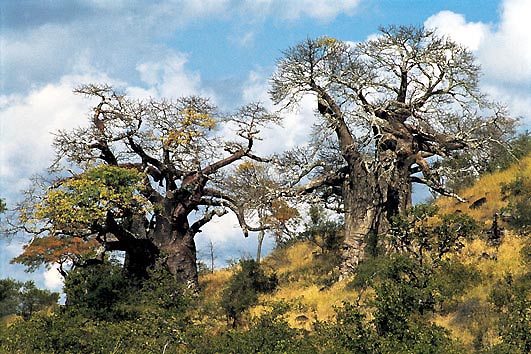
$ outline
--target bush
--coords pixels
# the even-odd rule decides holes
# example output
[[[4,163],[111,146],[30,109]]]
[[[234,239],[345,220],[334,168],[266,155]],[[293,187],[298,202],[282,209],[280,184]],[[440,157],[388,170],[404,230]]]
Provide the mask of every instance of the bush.
[[[276,287],[278,283],[276,274],[268,275],[260,268],[260,264],[253,260],[249,259],[244,259],[239,262],[240,269],[232,277],[222,295],[221,305],[223,308],[227,317],[232,323],[233,328],[237,326],[241,320],[241,316],[244,311],[258,302],[258,297],[259,293],[263,293],[272,292]]]
[[[309,354],[313,354],[317,352],[307,337],[302,330],[291,328],[282,316],[286,309],[284,304],[274,304],[272,309],[261,316],[253,319],[249,324],[248,329],[239,328],[235,329],[231,329],[219,333],[215,336],[208,337],[200,342],[197,340],[188,347],[195,353],[207,354],[222,353],[240,353],[244,354],[249,353],[274,354],[278,353]]]

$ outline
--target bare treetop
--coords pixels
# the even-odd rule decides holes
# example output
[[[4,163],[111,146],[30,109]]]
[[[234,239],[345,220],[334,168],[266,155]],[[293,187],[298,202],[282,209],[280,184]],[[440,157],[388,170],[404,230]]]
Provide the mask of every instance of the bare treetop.
[[[422,28],[402,26],[381,27],[379,34],[362,43],[350,43],[327,37],[306,40],[285,51],[271,80],[272,88],[270,93],[274,102],[288,108],[298,105],[303,95],[315,95],[317,111],[320,117],[307,157],[295,159],[302,162],[306,161],[304,166],[284,168],[294,174],[296,193],[318,195],[326,202],[340,203],[339,209],[345,212],[345,238],[343,249],[342,275],[350,273],[364,256],[364,244],[367,238],[387,232],[391,218],[411,206],[412,182],[428,185],[432,191],[462,199],[445,185],[445,178],[456,172],[446,168],[444,161],[451,160],[463,153],[472,156],[470,163],[483,159],[491,152],[502,147],[513,132],[515,120],[508,117],[502,107],[488,101],[478,88],[480,69],[470,51],[449,39],[437,36],[434,31]],[[297,155],[301,150],[295,149],[285,155],[282,163],[289,164],[289,156]]]

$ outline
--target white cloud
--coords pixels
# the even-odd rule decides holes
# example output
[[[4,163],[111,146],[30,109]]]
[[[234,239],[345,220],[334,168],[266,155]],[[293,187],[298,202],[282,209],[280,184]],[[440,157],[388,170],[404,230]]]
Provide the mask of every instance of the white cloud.
[[[6,185],[12,186],[18,179],[30,176],[45,169],[51,162],[53,155],[52,145],[53,137],[52,133],[60,129],[71,129],[85,123],[91,101],[83,97],[73,94],[73,89],[84,83],[105,81],[110,83],[111,80],[103,75],[87,75],[71,75],[63,77],[60,81],[31,91],[25,96],[21,95],[1,96],[0,117],[1,127],[0,152],[0,175]]]
[[[426,20],[425,27],[436,27],[441,34],[448,35],[456,41],[470,48],[474,53],[482,68],[481,86],[494,100],[504,102],[508,105],[511,114],[515,116],[523,116],[525,125],[529,126],[531,122],[531,42],[528,37],[531,32],[531,21],[528,20],[528,16],[531,12],[531,2],[527,0],[505,0],[501,6],[500,21],[498,27],[490,24],[467,22],[464,16],[448,11],[439,12]]]
[[[312,127],[315,121],[315,116],[314,111],[317,105],[315,96],[311,94],[304,95],[298,105],[294,110],[282,110],[280,113],[283,118],[282,126],[273,126],[263,129],[261,136],[263,140],[256,142],[256,150],[260,153],[266,155],[274,153],[280,153],[285,150],[292,148],[307,141],[311,133]],[[269,97],[269,74],[254,71],[249,74],[248,80],[244,85],[242,96],[245,102],[260,101],[271,111],[277,111],[281,109],[281,105],[277,106],[273,105]]]
[[[141,80],[149,86],[150,90],[142,92],[139,88],[130,88],[129,92],[135,95],[148,94],[152,96],[168,98],[174,98],[192,95],[199,95],[214,98],[214,93],[202,87],[200,73],[188,72],[185,67],[188,61],[187,55],[180,53],[172,53],[164,58],[156,61],[151,61],[140,63],[137,67]]]
[[[531,89],[531,42],[529,35],[531,32],[531,21],[529,21],[529,14],[531,14],[531,2],[526,0],[506,0],[504,3],[501,16],[501,23],[498,29],[490,34],[489,38],[484,41],[479,49],[479,55],[485,74],[495,80],[503,82],[522,83],[527,83],[529,89]]]
[[[454,40],[474,51],[479,48],[480,44],[488,33],[489,29],[488,25],[479,22],[471,23],[467,23],[464,16],[450,11],[442,11],[428,18],[425,22],[425,26],[428,28],[434,28],[450,37]]]
[[[524,0],[506,0],[503,4],[500,25],[495,28],[493,26],[481,23],[466,22],[465,16],[448,11],[442,11],[426,19],[425,26],[432,28],[435,27],[442,33],[449,36],[458,42],[468,47],[477,54],[479,60],[482,65],[485,76],[497,80],[516,83],[531,82],[531,41],[529,41],[529,33],[531,33],[531,22],[527,18],[531,10],[531,2]]]
[[[59,269],[59,265],[58,264],[54,264],[50,269],[45,270],[43,274],[44,280],[44,284],[47,289],[54,291],[61,290],[62,288],[63,282],[63,278],[60,274],[58,270]]]

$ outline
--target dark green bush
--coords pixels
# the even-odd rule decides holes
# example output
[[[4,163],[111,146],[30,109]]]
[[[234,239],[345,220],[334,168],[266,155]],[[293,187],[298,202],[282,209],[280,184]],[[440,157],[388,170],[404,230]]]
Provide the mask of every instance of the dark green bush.
[[[264,271],[257,262],[251,259],[242,259],[239,264],[239,269],[232,277],[223,293],[221,303],[227,317],[232,322],[232,326],[235,327],[239,324],[243,312],[250,307],[257,304],[259,294],[273,291],[278,284],[276,274],[266,275]]]

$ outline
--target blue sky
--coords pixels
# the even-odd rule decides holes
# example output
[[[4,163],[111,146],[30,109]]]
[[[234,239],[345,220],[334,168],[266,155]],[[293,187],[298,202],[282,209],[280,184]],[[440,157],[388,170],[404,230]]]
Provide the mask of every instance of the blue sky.
[[[12,206],[20,197],[19,191],[30,186],[29,177],[44,170],[52,159],[52,132],[62,128],[68,129],[82,124],[92,103],[71,93],[81,83],[104,82],[117,86],[133,96],[174,97],[190,94],[208,95],[222,109],[231,110],[248,101],[262,100],[274,110],[267,97],[268,80],[282,51],[306,38],[326,35],[348,41],[363,41],[377,32],[377,26],[395,24],[435,26],[441,34],[449,35],[472,50],[483,68],[482,89],[496,99],[506,103],[512,115],[522,117],[523,127],[531,127],[531,20],[531,1],[527,0],[333,0],[177,0],[159,1],[137,0],[5,0],[0,2],[0,195]],[[229,254],[236,258],[255,252],[255,238],[244,239],[229,216],[206,228],[198,239],[200,253],[207,254],[206,241],[212,238],[218,250],[218,262],[221,266]],[[286,114],[284,127],[267,132],[259,148],[266,153],[289,147],[304,141],[308,135],[315,103],[306,98],[299,112]],[[21,279],[36,279],[40,285],[60,289],[56,270],[42,270],[27,275],[20,266],[9,265],[8,261],[20,251],[22,238],[0,243],[0,277],[12,276]]]

